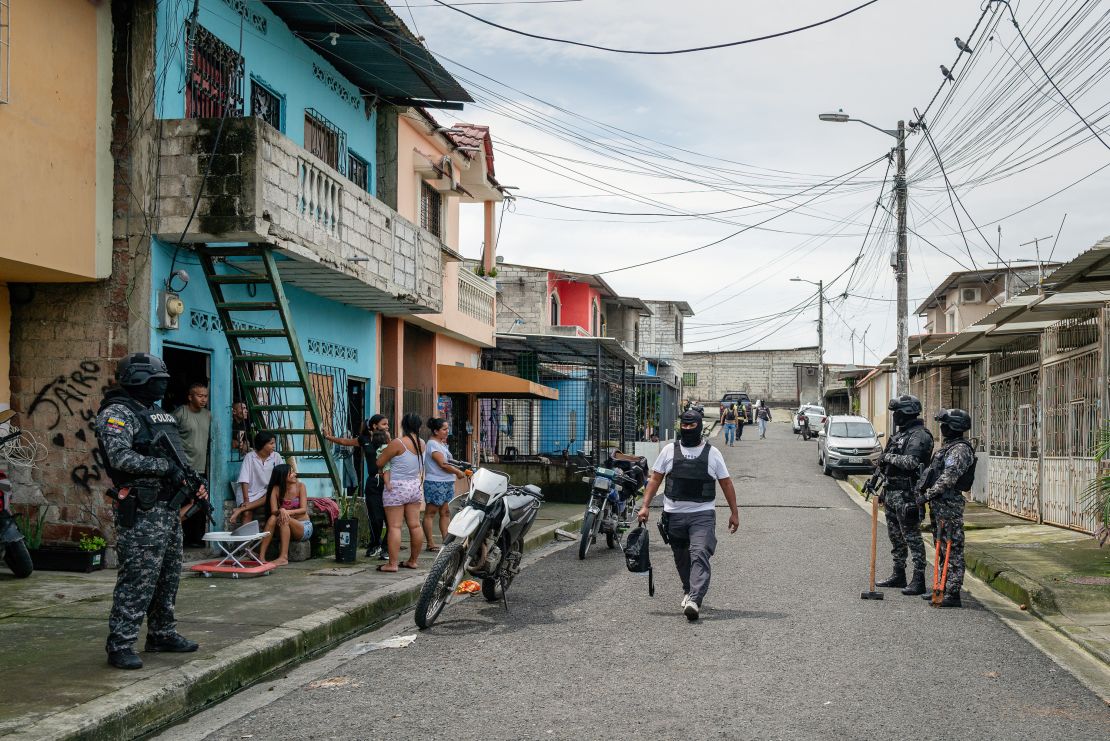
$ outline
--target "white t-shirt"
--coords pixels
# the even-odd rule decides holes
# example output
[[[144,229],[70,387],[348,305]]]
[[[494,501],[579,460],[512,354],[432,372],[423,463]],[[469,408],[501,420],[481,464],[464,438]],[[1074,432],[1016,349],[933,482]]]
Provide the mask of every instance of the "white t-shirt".
[[[664,512],[686,513],[713,510],[716,502],[675,501],[664,495]],[[708,459],[708,468],[710,476],[718,480],[731,478],[721,453],[717,448],[711,446]],[[653,466],[653,471],[665,475],[669,474],[673,466],[674,450],[675,445],[671,443],[662,448]],[[680,446],[684,459],[690,460],[698,458],[702,453],[705,443],[692,448]]]
[[[283,458],[277,453],[273,451],[264,462],[255,451],[251,450],[243,458],[237,483],[246,483],[248,487],[248,502],[253,502],[260,498],[265,496],[272,472],[275,466],[283,463]],[[236,502],[240,507],[243,503],[241,487],[236,487]]]

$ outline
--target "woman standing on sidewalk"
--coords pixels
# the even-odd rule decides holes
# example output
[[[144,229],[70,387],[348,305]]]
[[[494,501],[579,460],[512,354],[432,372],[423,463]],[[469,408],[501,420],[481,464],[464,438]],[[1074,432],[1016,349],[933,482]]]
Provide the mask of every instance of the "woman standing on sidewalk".
[[[375,433],[385,434],[388,442],[389,419],[383,415],[375,414],[364,421],[361,431],[356,438],[344,438],[328,435],[324,436],[330,443],[351,447],[359,446],[367,468],[367,476],[364,488],[364,495],[370,524],[369,543],[366,554],[370,558],[381,557],[384,552],[382,531],[386,521],[383,499],[384,488],[376,461],[380,447],[373,441]]]
[[[420,510],[423,499],[422,485],[425,471],[423,462],[425,447],[418,435],[421,425],[420,417],[414,413],[406,413],[401,420],[401,436],[389,443],[376,460],[377,468],[382,469],[387,463],[391,463],[390,483],[383,493],[383,501],[388,529],[387,534],[387,546],[389,562],[378,567],[378,571],[395,572],[400,568],[417,569],[417,559],[424,542],[420,521]],[[409,559],[404,562],[399,561],[402,522],[407,525],[410,536]]]
[[[435,522],[438,518],[441,538],[446,536],[450,518],[448,504],[455,494],[455,481],[464,478],[466,474],[460,469],[450,464],[450,453],[446,443],[449,431],[446,420],[439,418],[430,418],[427,423],[432,435],[428,440],[424,463],[426,472],[423,488],[426,507],[422,524],[429,551],[439,550],[434,544],[433,530]]]

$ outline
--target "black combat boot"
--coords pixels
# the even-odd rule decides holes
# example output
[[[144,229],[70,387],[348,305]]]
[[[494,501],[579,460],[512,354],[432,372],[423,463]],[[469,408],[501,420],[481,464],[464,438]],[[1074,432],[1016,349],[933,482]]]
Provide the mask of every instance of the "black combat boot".
[[[901,590],[902,595],[910,596],[923,595],[925,592],[925,579],[924,570],[915,569],[911,580],[908,586]]]
[[[876,582],[875,587],[894,588],[906,587],[906,583],[905,566],[902,567],[895,567],[891,576],[887,580]]]
[[[187,639],[176,633],[169,637],[155,637],[148,634],[146,641],[144,650],[147,652],[161,652],[184,653],[193,652],[197,650],[199,646],[196,642]]]
[[[130,648],[122,650],[108,653],[108,663],[115,668],[130,670],[141,669],[143,665],[141,658]]]
[[[943,608],[961,608],[962,606],[961,599],[958,593],[952,594],[946,593],[942,601],[936,606]]]

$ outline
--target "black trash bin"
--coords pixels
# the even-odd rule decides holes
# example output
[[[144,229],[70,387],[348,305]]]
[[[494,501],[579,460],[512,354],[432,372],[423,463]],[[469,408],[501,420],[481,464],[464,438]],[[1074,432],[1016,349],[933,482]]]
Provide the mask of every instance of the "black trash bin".
[[[353,563],[357,560],[358,542],[358,520],[353,518],[336,520],[334,527],[335,531],[335,560],[339,563]]]

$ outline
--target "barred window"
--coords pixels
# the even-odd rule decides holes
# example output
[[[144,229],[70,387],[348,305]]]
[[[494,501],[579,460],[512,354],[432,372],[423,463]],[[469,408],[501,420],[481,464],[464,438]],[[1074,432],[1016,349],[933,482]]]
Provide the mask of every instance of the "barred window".
[[[348,169],[347,174],[350,181],[363,190],[369,191],[369,165],[367,161],[353,152],[348,152]]]
[[[191,24],[186,26],[187,42],[187,63],[186,118],[208,118],[239,117],[243,116],[243,91],[244,61],[241,55],[202,26]]]
[[[304,148],[337,171],[343,173],[347,164],[346,159],[346,135],[341,129],[315,110],[310,108],[305,110]]]
[[[250,99],[251,115],[260,118],[279,131],[283,131],[282,99],[273,91],[257,80],[252,79]]]
[[[433,233],[438,237],[442,237],[442,194],[422,180],[421,186],[420,209],[420,223],[421,227]]]
[[[697,386],[697,372],[684,372],[682,375],[682,386]]]

